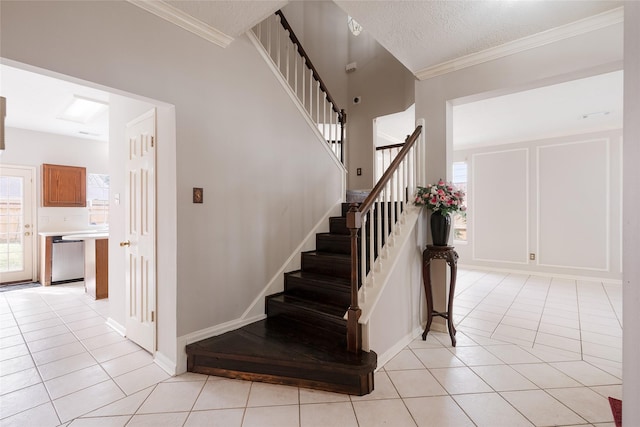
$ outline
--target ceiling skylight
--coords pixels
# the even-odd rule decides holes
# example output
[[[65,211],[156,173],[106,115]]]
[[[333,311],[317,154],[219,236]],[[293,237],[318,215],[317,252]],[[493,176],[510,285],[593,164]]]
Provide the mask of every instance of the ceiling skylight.
[[[108,104],[105,102],[84,97],[76,95],[74,95],[72,100],[58,118],[65,120],[86,124],[99,115],[108,109]]]

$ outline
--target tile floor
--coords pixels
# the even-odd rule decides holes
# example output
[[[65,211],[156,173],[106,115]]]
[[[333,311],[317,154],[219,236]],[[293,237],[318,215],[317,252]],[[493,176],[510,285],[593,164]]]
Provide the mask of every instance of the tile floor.
[[[451,348],[448,335],[430,332],[427,341],[415,340],[376,373],[376,389],[370,395],[359,397],[191,374],[171,378],[152,362],[151,356],[106,326],[107,302],[87,299],[80,284],[3,292],[0,297],[0,426],[259,426],[395,426],[600,426],[614,427],[607,396],[621,398],[621,285],[468,270],[459,273],[455,306],[459,346]]]

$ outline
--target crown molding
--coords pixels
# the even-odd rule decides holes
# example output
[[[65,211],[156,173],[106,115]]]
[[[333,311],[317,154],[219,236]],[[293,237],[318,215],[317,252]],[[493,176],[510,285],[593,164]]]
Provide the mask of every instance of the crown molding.
[[[552,43],[620,23],[624,21],[624,11],[622,6],[602,13],[558,27],[512,41],[499,46],[487,49],[419,70],[415,74],[417,79],[424,80],[473,66]]]
[[[126,0],[130,3],[141,8],[198,36],[223,48],[225,48],[235,39],[226,34],[182,11],[160,0]]]

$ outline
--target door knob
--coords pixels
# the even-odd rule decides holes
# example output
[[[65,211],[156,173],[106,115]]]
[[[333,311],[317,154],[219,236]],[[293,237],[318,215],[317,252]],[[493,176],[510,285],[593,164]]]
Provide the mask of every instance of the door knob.
[[[125,240],[127,241],[120,242],[120,247],[129,247],[131,243],[130,242],[129,240]]]
[[[25,232],[24,235],[26,236],[30,236],[31,234],[31,232]]]

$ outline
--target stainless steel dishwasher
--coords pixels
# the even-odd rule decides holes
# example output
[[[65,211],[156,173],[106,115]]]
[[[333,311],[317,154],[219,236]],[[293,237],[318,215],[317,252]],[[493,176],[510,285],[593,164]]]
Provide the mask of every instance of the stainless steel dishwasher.
[[[52,236],[52,276],[51,280],[52,284],[84,280],[84,242],[81,240],[63,240],[61,236]]]

